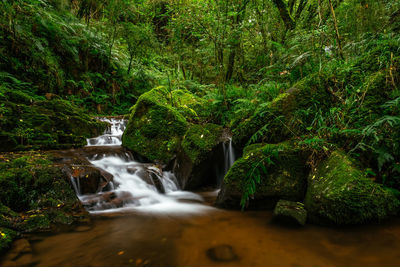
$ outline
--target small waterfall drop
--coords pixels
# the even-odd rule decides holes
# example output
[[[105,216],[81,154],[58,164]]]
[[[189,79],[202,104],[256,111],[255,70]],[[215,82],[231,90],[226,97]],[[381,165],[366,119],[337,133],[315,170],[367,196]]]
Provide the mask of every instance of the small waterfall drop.
[[[182,191],[179,188],[178,183],[173,173],[161,170],[163,169],[156,164],[150,163],[142,163],[138,161],[129,153],[125,152],[120,154],[110,153],[101,153],[91,155],[88,159],[94,166],[113,175],[113,181],[109,183],[106,190],[97,194],[85,195],[80,194],[79,178],[77,182],[71,177],[71,181],[78,196],[85,207],[91,212],[109,212],[134,209],[135,210],[150,212],[187,213],[198,212],[211,207],[199,204],[203,202],[202,197],[194,193]],[[87,139],[88,147],[120,146],[123,132],[126,126],[126,120],[102,118],[101,120],[110,123],[110,127],[100,136],[95,138]]]
[[[118,146],[122,144],[121,138],[124,131],[126,127],[126,120],[120,119],[110,118],[112,119],[104,118],[99,118],[100,121],[103,121],[108,123],[111,125],[105,130],[104,134],[98,137],[94,138],[87,139],[87,146]]]
[[[232,138],[229,138],[228,142],[224,142],[223,144],[224,162],[224,174],[225,176],[234,163],[236,159],[234,148],[232,142]]]

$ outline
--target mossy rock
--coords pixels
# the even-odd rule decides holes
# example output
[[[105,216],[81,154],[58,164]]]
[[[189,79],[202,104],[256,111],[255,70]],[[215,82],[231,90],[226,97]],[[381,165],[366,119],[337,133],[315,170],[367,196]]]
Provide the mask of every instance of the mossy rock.
[[[10,248],[11,244],[14,240],[14,239],[18,237],[18,233],[15,231],[7,228],[1,227],[0,228],[0,254],[4,252],[8,249]]]
[[[311,172],[308,178],[308,188],[304,203],[308,213],[310,221],[315,223],[340,225],[351,224],[359,224],[371,221],[379,221],[398,212],[400,203],[393,193],[380,185],[367,178],[362,171],[357,168],[349,157],[343,151],[334,151],[326,160],[319,164],[317,168]]]
[[[272,209],[280,198],[295,201],[301,201],[304,197],[306,189],[306,181],[309,170],[306,163],[309,154],[303,150],[294,142],[287,142],[278,144],[268,144],[261,147],[259,145],[255,146],[253,150],[246,149],[244,156],[236,161],[224,178],[222,187],[217,199],[217,206],[225,208],[231,208],[236,209],[240,208],[241,198],[245,191],[250,179],[249,175],[256,172],[260,173],[260,183],[256,185],[255,195],[249,200],[247,209]]]
[[[307,218],[307,212],[305,208],[303,203],[284,200],[279,200],[279,201],[276,205],[273,213],[274,217],[274,220],[285,223],[291,224],[295,224],[303,226],[305,225]]]
[[[192,120],[198,121],[202,121],[210,116],[208,106],[210,105],[209,102],[204,99],[200,98],[186,90],[173,90],[172,93],[173,105],[183,116],[189,120],[194,121]]]
[[[53,166],[51,161],[44,155],[39,155],[32,156],[25,156],[9,160],[5,162],[0,162],[0,187],[3,189],[0,193],[0,202],[17,212],[31,209],[35,209],[45,207],[55,207],[61,203],[70,205],[74,205],[78,200],[68,181],[69,177],[66,177],[60,168]]]
[[[73,189],[69,181],[69,177],[63,172],[59,166],[55,166],[48,155],[37,152],[21,152],[17,153],[0,154],[0,190],[0,227],[7,238],[0,239],[0,250],[8,248],[11,241],[21,233],[26,233],[48,231],[52,229],[56,225],[68,225],[87,217],[87,213],[82,206]]]
[[[171,97],[168,91],[163,86],[152,90],[140,96],[137,102],[132,109],[132,112],[125,131],[122,138],[122,145],[144,156],[150,160],[164,163],[168,163],[174,156],[180,145],[181,138],[183,137],[188,127],[188,123],[185,118],[170,104]]]
[[[213,124],[205,124],[203,125],[191,125],[185,135],[182,142],[182,148],[184,152],[188,155],[191,161],[195,164],[197,164],[204,160],[212,149],[221,142],[221,138],[223,130],[223,127]]]
[[[268,103],[266,107],[260,108],[250,117],[235,125],[232,130],[234,143],[239,147],[244,147],[247,142],[251,139],[251,143],[261,142],[272,143],[278,143],[289,139],[295,135],[301,134],[301,129],[300,125],[310,118],[302,118],[304,122],[300,120],[293,120],[295,111],[302,109],[307,109],[316,105],[320,108],[327,108],[332,103],[332,96],[327,90],[331,82],[328,75],[321,73],[317,73],[306,77],[295,85],[285,93],[281,94],[275,99]],[[263,129],[262,133],[257,136],[253,137],[254,134],[261,129]]]
[[[218,185],[218,179],[216,171],[215,173],[215,168],[218,163],[223,164],[223,156],[224,158],[222,147],[223,138],[222,138],[224,129],[220,126],[213,124],[191,124],[182,141],[181,148],[179,149],[173,170],[182,188],[187,190],[196,189],[204,185]]]
[[[175,156],[181,144],[183,138],[190,125],[189,122],[200,122],[199,115],[204,114],[204,100],[201,99],[191,94],[187,91],[179,90],[169,91],[164,87],[160,86],[140,96],[137,102],[133,107],[127,127],[122,138],[122,145],[144,156],[150,160],[160,162],[166,164]]]
[[[0,147],[0,151],[34,150],[35,149],[59,149],[84,146],[87,138],[99,135],[105,130],[108,124],[94,119],[77,107],[67,101],[59,99],[33,101],[31,97],[29,101],[25,98],[17,98],[15,92],[12,94],[3,93],[3,104],[2,111],[0,115],[0,141],[4,141],[7,145]],[[25,96],[21,91],[20,95]]]

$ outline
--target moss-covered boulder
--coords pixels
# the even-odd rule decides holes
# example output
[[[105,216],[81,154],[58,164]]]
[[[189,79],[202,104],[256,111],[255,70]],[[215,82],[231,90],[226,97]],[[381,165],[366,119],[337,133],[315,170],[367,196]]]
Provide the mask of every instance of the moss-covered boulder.
[[[106,129],[107,123],[96,120],[91,117],[82,110],[68,102],[59,98],[55,98],[51,100],[38,100],[20,91],[0,86],[0,142],[6,144],[0,147],[0,151],[32,150],[33,149],[57,149],[84,146],[87,138],[99,135]]]
[[[173,107],[174,99],[169,91],[163,87],[158,87],[140,96],[137,102],[133,107],[127,127],[122,138],[122,145],[144,156],[150,160],[164,163],[168,163],[175,155],[180,145],[181,140],[185,133],[188,127],[188,122],[182,113],[190,112],[190,108],[179,110]]]
[[[279,201],[276,205],[273,213],[275,221],[290,224],[295,224],[303,226],[305,225],[307,218],[307,212],[305,208],[303,203],[284,200],[279,200]]]
[[[263,146],[253,145],[254,149],[246,149],[243,157],[237,160],[228,172],[224,179],[221,190],[217,199],[217,206],[225,208],[231,208],[236,209],[240,208],[242,196],[248,192],[253,183],[255,186],[255,194],[249,194],[249,200],[247,208],[252,209],[272,209],[280,198],[295,201],[301,201],[304,197],[306,189],[306,181],[309,170],[306,164],[308,153],[298,147],[296,143],[292,142],[286,142],[278,144],[268,144]],[[257,175],[260,181],[257,184]]]
[[[367,178],[363,172],[357,168],[349,157],[343,151],[335,151],[324,161],[317,166],[311,173],[308,178],[308,188],[304,203],[308,213],[310,221],[316,223],[341,225],[348,224],[358,224],[370,221],[381,220],[398,212],[400,203],[393,193],[380,185]]]
[[[157,87],[141,96],[133,107],[127,127],[123,135],[122,140],[123,146],[128,148],[152,161],[158,162],[170,166],[176,174],[183,188],[195,188],[205,183],[204,180],[210,180],[216,176],[211,174],[212,178],[208,177],[207,171],[212,172],[213,161],[217,160],[215,154],[218,153],[218,146],[222,141],[223,128],[217,125],[204,122],[207,115],[207,101],[199,98],[184,90],[176,90],[170,91],[163,87]],[[200,177],[206,177],[201,181]]]
[[[3,234],[0,237],[0,249],[7,248],[12,240],[18,236],[17,233],[45,231],[50,230],[53,225],[60,224],[69,224],[87,217],[87,213],[83,208],[73,189],[69,181],[69,176],[64,173],[59,167],[54,165],[48,156],[35,152],[25,152],[23,153],[16,153],[0,154],[0,230]]]
[[[256,111],[251,117],[233,126],[233,141],[239,147],[244,147],[247,142],[251,139],[251,143],[261,142],[272,143],[278,143],[289,139],[295,135],[299,135],[304,127],[303,124],[308,126],[307,121],[314,115],[311,111],[309,116],[301,116],[294,121],[294,116],[297,111],[301,109],[306,110],[318,105],[318,108],[325,108],[332,104],[332,95],[328,90],[331,82],[328,75],[319,73],[310,75],[299,82],[286,92],[280,95],[275,99]]]
[[[219,146],[224,140],[222,127],[214,124],[192,124],[183,138],[182,143],[177,155],[177,159],[174,165],[173,170],[179,181],[180,181],[181,187],[188,190],[197,188],[204,185],[216,184],[217,180],[216,174],[214,168],[218,162],[223,163],[223,154],[221,146]]]

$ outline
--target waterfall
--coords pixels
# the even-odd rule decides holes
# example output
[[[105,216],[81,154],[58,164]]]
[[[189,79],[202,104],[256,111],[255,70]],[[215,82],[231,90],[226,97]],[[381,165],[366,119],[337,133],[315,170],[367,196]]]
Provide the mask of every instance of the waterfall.
[[[197,204],[203,202],[202,197],[194,193],[182,191],[179,188],[177,180],[174,174],[163,170],[160,166],[150,163],[142,163],[137,160],[129,153],[121,151],[119,154],[113,153],[105,153],[93,154],[87,158],[94,166],[107,172],[113,175],[113,181],[106,192],[101,192],[97,194],[85,195],[80,195],[79,181],[75,181],[72,177],[72,183],[83,205],[91,212],[103,212],[110,211],[132,209],[143,211],[168,212],[168,213],[175,212],[181,213],[196,212],[209,208],[208,206]],[[110,119],[104,118],[100,120],[110,123],[110,125],[104,133],[99,137],[87,139],[87,146],[91,147],[96,146],[120,146],[123,132],[126,126],[126,121],[121,119]]]
[[[232,138],[229,138],[228,142],[224,142],[223,144],[224,162],[224,175],[226,175],[226,174],[230,168],[231,168],[235,161],[236,160],[235,153],[232,143]]]
[[[80,181],[79,179],[75,179],[72,175],[70,177],[71,183],[78,197],[79,197],[81,193],[80,186]]]
[[[104,134],[98,137],[94,138],[87,139],[87,146],[118,146],[122,144],[122,135],[126,127],[126,120],[120,119],[110,118],[112,119],[104,118],[99,118],[99,120],[109,123],[110,126],[105,130]]]
[[[233,146],[232,139],[230,136],[227,141],[222,144],[223,152],[223,165],[221,169],[221,167],[217,168],[218,186],[221,186],[224,178],[227,173],[234,163],[236,159],[236,154],[235,150]]]

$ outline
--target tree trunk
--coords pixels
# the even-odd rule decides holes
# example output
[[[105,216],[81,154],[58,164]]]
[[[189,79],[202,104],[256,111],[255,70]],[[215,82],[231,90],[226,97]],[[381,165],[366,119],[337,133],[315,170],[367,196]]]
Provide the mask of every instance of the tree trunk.
[[[246,7],[249,2],[250,1],[244,1],[241,6],[234,18],[233,21],[234,32],[235,31],[233,38],[234,40],[234,46],[233,44],[228,57],[228,62],[227,69],[225,77],[225,82],[229,82],[232,78],[237,50],[240,45],[240,41],[241,37],[240,36],[240,32],[237,28],[242,21],[244,16],[244,14]]]
[[[338,53],[341,58],[344,59],[342,48],[340,37],[339,31],[338,28],[337,22],[333,5],[331,0],[329,0],[330,7],[335,29],[337,41],[338,43]]]
[[[280,15],[284,23],[287,30],[291,30],[295,28],[296,24],[294,19],[292,18],[290,14],[287,6],[285,2],[282,1],[284,0],[273,0],[273,1],[275,5],[278,9],[280,13]]]
[[[117,27],[115,24],[113,30],[111,40],[111,42],[109,50],[109,64],[111,61],[112,53],[112,49],[115,42],[116,34]]]
[[[130,74],[131,68],[132,67],[133,55],[130,55],[129,66],[128,67],[127,74]]]

